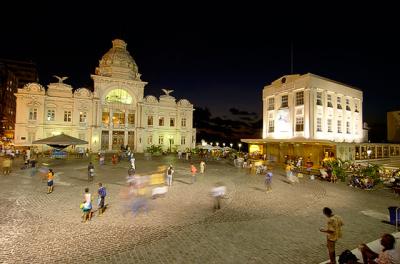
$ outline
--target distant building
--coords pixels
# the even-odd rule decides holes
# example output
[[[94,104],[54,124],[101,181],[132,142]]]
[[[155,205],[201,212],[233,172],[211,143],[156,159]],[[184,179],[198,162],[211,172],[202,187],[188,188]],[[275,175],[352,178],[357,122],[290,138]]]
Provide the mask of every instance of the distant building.
[[[64,82],[68,77],[58,77],[58,82],[49,84],[46,89],[38,83],[30,83],[20,88],[16,94],[17,100],[17,115],[15,145],[32,145],[32,141],[45,138],[62,133],[88,141],[89,145],[81,146],[93,151],[106,150],[119,150],[123,147],[129,146],[133,151],[142,152],[148,147],[154,145],[160,145],[165,151],[178,149],[183,150],[195,147],[196,131],[193,127],[193,105],[186,99],[177,100],[171,95],[172,91],[163,89],[165,94],[157,98],[151,95],[144,96],[144,92],[147,82],[142,81],[135,61],[126,49],[127,45],[123,40],[112,40],[113,46],[101,59],[92,77],[94,84],[93,92],[86,88],[74,89]]]
[[[387,112],[387,138],[388,142],[392,142],[399,143],[400,141],[400,111],[390,111],[392,112]]]
[[[0,59],[0,123],[1,121],[0,130],[0,135],[10,139],[14,138],[15,115],[16,111],[16,98],[14,94],[17,92],[17,88],[22,86],[30,82],[38,82],[38,75],[35,63],[30,62],[14,61],[12,60]]]

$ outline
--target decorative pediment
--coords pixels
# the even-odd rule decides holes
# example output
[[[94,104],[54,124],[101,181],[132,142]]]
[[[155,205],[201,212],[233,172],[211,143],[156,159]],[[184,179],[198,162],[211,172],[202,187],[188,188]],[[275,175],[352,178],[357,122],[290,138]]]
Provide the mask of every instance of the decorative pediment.
[[[74,96],[75,97],[86,98],[90,98],[92,94],[92,93],[89,89],[85,88],[80,88],[76,90],[75,89]]]
[[[63,108],[66,109],[73,109],[73,106],[71,105],[63,105]]]
[[[52,103],[47,103],[46,106],[46,108],[55,108],[58,106],[56,104]]]
[[[30,83],[26,84],[23,88],[24,90],[28,92],[39,93],[43,93],[45,92],[45,88],[41,85],[37,83]]]

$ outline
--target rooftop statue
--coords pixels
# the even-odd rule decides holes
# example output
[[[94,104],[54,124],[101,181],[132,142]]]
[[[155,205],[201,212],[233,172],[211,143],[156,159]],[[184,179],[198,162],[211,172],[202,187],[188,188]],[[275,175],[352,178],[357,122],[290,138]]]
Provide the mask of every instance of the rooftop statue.
[[[161,90],[166,94],[164,95],[170,96],[170,92],[171,93],[175,90],[171,90],[163,89]]]
[[[63,83],[64,80],[68,79],[68,77],[60,77],[56,75],[54,75],[52,76],[58,79],[58,83]]]

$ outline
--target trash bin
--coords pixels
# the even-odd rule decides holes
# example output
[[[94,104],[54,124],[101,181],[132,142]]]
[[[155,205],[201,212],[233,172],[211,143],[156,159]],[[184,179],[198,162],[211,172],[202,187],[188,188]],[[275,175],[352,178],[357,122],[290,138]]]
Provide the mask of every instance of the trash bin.
[[[391,206],[389,207],[388,207],[390,219],[390,224],[395,225],[396,225],[396,209],[399,207]],[[397,221],[399,225],[400,222],[400,209],[398,210],[397,211]]]

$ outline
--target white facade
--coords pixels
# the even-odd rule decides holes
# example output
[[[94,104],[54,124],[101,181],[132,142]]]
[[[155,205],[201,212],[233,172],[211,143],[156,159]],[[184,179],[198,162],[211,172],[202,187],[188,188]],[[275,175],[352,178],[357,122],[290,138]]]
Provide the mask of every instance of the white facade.
[[[303,75],[290,75],[284,76],[264,87],[263,92],[263,139],[297,139],[320,140],[328,140],[336,142],[363,142],[362,110],[363,92],[357,89],[313,74],[308,73]]]
[[[147,83],[142,81],[136,64],[126,48],[127,44],[123,41],[117,39],[112,42],[113,46],[101,59],[94,75],[90,75],[94,82],[94,92],[82,87],[74,91],[70,85],[63,83],[63,79],[60,78],[58,83],[51,83],[46,91],[39,83],[31,83],[26,85],[15,94],[17,98],[17,110],[15,132],[15,145],[30,146],[32,141],[45,138],[62,133],[88,141],[87,147],[93,151],[106,150],[118,150],[123,146],[127,145],[136,152],[142,152],[150,145],[161,145],[166,150],[195,148],[196,132],[193,126],[193,106],[187,99],[182,99],[177,102],[175,98],[169,94],[173,91],[164,90],[164,94],[157,98],[150,95],[144,97],[144,90]]]

